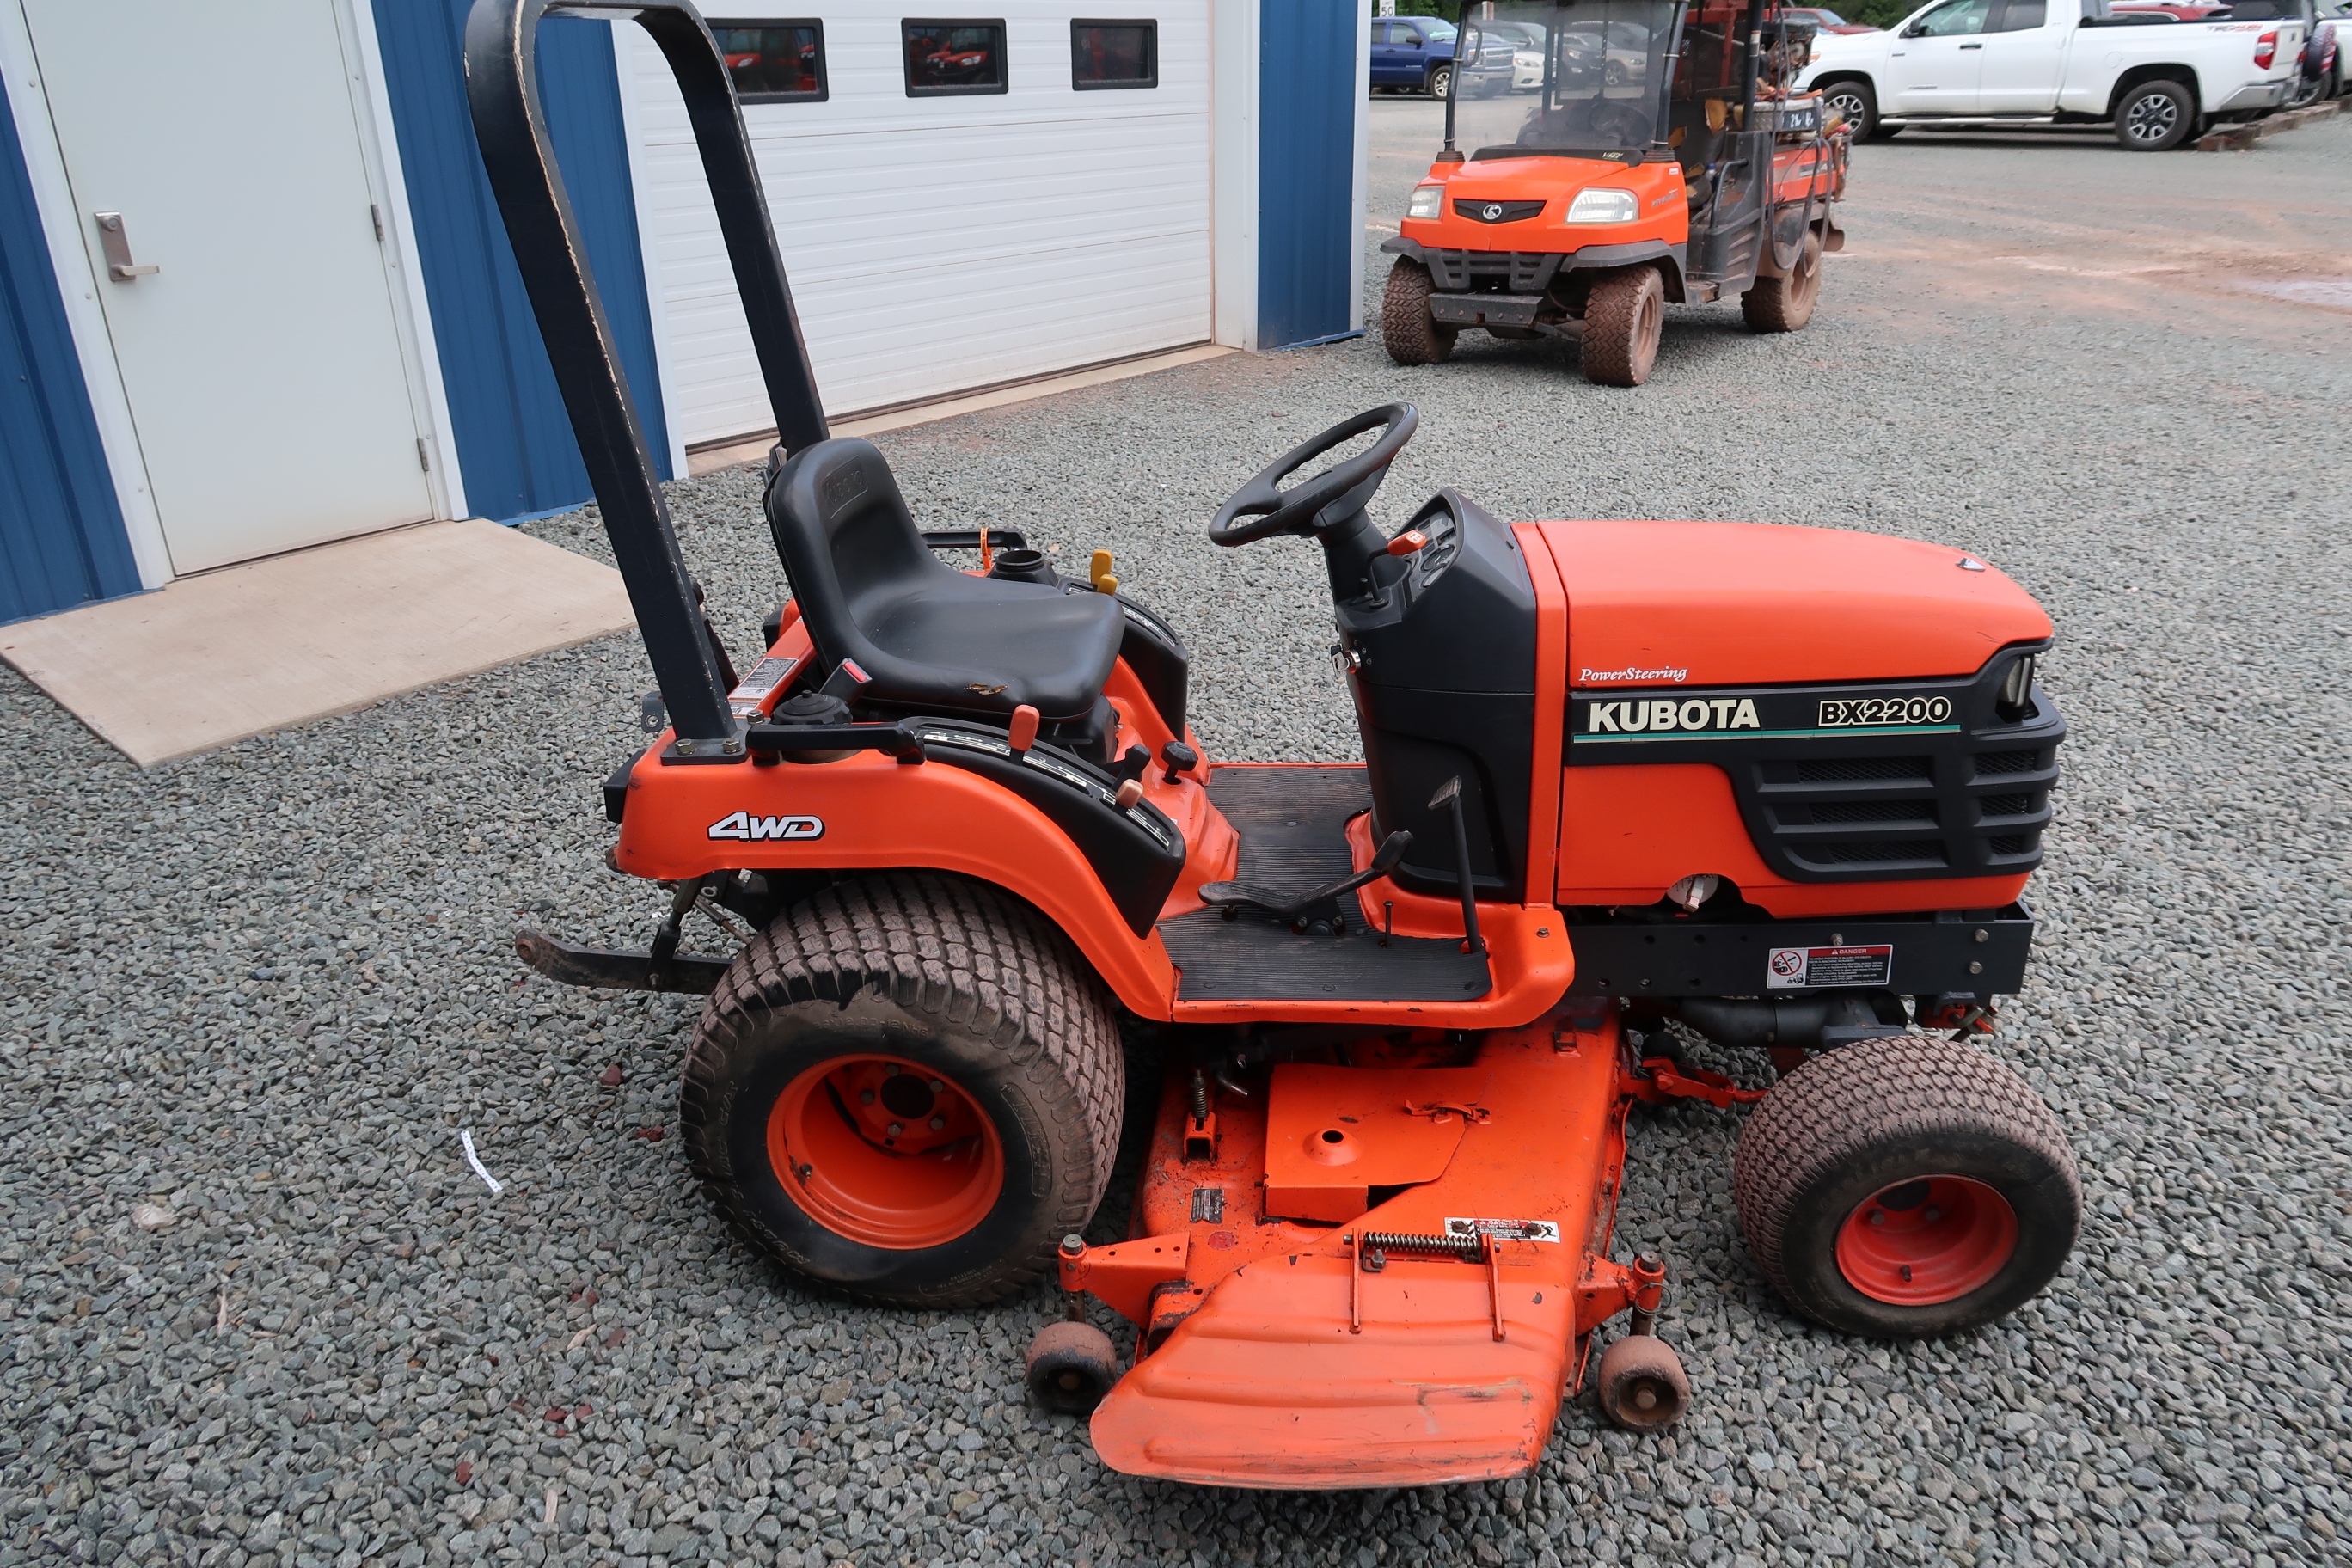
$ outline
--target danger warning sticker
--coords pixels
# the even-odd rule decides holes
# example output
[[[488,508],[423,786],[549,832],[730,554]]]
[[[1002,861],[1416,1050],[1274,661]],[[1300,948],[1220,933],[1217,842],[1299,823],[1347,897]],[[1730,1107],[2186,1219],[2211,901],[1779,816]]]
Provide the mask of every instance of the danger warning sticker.
[[[1559,1226],[1554,1222],[1528,1220],[1508,1220],[1449,1216],[1444,1220],[1446,1235],[1458,1237],[1486,1237],[1496,1239],[1557,1243],[1560,1241]]]
[[[1889,944],[1818,947],[1782,947],[1769,951],[1767,981],[1768,988],[1859,986],[1883,986],[1891,984],[1893,946]]]

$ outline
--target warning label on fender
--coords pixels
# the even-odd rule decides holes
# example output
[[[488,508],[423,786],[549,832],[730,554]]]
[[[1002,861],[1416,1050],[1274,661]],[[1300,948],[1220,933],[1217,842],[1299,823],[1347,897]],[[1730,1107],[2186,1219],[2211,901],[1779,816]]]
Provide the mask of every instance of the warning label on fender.
[[[1889,944],[1819,947],[1786,947],[1772,949],[1768,957],[1768,988],[1883,986],[1891,984],[1893,945]]]
[[[1488,1237],[1499,1241],[1509,1240],[1558,1243],[1560,1239],[1559,1226],[1555,1222],[1457,1217],[1448,1216],[1444,1221],[1446,1235],[1458,1237]]]

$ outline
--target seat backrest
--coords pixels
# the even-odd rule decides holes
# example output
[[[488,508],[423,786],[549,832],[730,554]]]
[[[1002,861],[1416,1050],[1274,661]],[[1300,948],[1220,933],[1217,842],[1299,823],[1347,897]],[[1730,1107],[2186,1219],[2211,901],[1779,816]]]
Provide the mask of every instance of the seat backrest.
[[[870,442],[857,438],[833,438],[808,447],[787,461],[770,487],[765,508],[773,540],[818,655],[830,668],[847,657],[871,668],[877,652],[858,629],[860,612],[870,612],[934,574],[953,574],[924,542],[884,457]]]

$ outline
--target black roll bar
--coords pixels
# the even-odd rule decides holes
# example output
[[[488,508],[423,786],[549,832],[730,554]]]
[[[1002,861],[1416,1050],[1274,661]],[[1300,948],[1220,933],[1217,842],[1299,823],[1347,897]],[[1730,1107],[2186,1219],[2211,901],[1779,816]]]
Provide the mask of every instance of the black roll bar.
[[[828,437],[827,428],[746,132],[719,47],[690,0],[475,0],[465,31],[465,76],[478,144],[656,675],[684,754],[734,761],[744,756],[742,728],[728,708],[728,685],[709,640],[695,586],[686,568],[548,132],[537,76],[536,33],[542,16],[562,16],[635,21],[661,48],[685,100],[782,445],[793,452]]]

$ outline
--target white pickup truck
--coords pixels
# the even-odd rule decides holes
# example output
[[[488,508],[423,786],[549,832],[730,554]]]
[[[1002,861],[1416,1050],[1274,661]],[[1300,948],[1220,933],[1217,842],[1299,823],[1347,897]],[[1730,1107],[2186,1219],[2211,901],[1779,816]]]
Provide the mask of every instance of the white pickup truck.
[[[2295,20],[2182,22],[2109,10],[2108,0],[1934,0],[1889,30],[1851,35],[1820,34],[1799,90],[1824,89],[1826,109],[1840,110],[1859,137],[1886,137],[1907,126],[1996,127],[2110,124],[2124,148],[2162,152],[2181,145],[2217,118],[2262,113],[2284,103],[2296,79],[2306,25]]]

